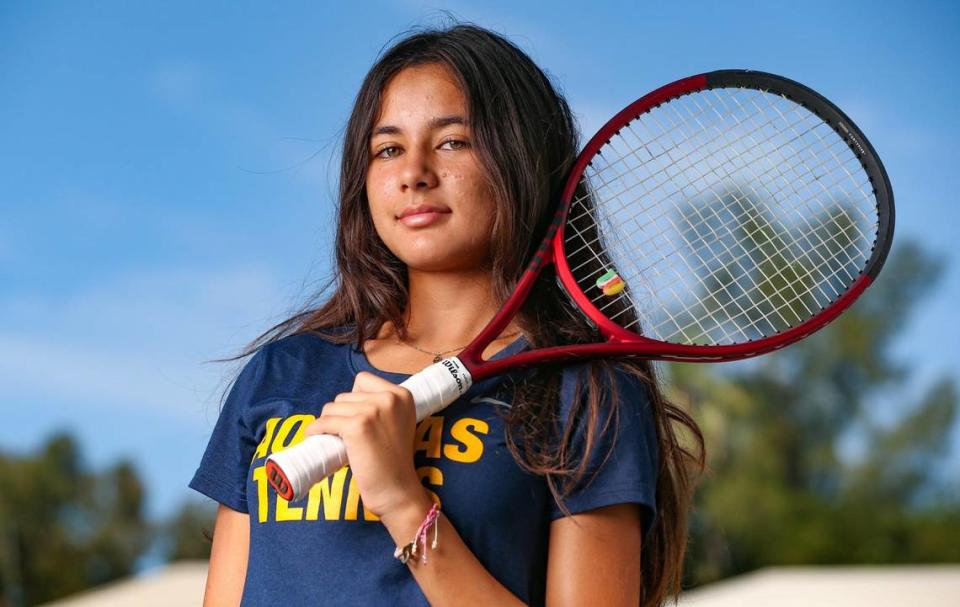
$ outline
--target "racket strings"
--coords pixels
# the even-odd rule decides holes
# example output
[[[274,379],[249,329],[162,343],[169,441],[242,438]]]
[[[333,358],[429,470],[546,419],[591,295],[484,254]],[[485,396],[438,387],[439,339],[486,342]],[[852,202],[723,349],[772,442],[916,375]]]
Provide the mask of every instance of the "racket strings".
[[[784,147],[791,147],[791,141],[787,141],[785,144],[774,149],[775,152],[781,155],[780,162],[773,163],[770,169],[776,169],[780,176],[784,178],[783,171],[780,169],[792,158],[798,158],[806,170],[802,173],[798,174],[799,177],[804,178],[815,173],[815,169],[811,168],[804,160],[799,152],[794,153],[789,156],[784,156],[782,151]],[[836,155],[836,151],[830,147],[824,148],[837,160],[837,164],[845,171],[847,177],[853,178],[852,174]],[[833,207],[843,209],[843,206],[839,206],[839,201],[834,198],[830,188],[826,187],[820,179],[818,183],[827,195],[832,197]],[[784,115],[784,119],[788,129],[795,134],[795,139],[799,139],[801,135],[796,130],[796,125],[800,121],[787,122]],[[797,180],[789,180],[785,178],[783,180],[784,185],[790,187],[795,195],[801,196],[801,194],[794,186]],[[849,194],[842,188],[843,180],[842,175],[830,184],[831,188],[835,186],[843,191],[849,198]],[[775,198],[783,193],[784,188],[782,186],[779,190],[771,192],[767,187],[767,195]],[[754,183],[758,182],[760,178],[752,169],[750,165],[746,165],[746,169],[750,172]],[[799,217],[807,223],[807,228],[821,228],[823,225],[812,226],[805,215],[799,213]],[[846,229],[837,220],[835,216],[831,214],[830,218],[837,228]],[[846,146],[839,137],[834,137],[833,146]],[[817,134],[818,139],[823,140],[818,131],[821,129],[807,129],[806,132],[811,132]],[[809,231],[801,235],[801,239],[806,240],[805,244],[810,244],[808,237]],[[778,108],[773,108],[781,117],[783,115]],[[866,235],[860,234],[860,239],[867,239]],[[822,239],[817,245],[821,246],[825,244]],[[848,278],[852,281],[855,277],[848,274]],[[855,158],[851,155],[849,159],[855,161]],[[821,205],[821,210],[825,210],[825,206]],[[780,225],[781,229],[785,229],[785,226]],[[801,199],[805,204],[807,199]],[[821,122],[818,126],[824,126]],[[861,171],[861,175],[867,175]],[[862,186],[860,190],[862,193]]]
[[[667,232],[666,229],[654,234],[648,239],[639,243],[642,246],[650,243],[658,237],[664,236]],[[596,244],[597,240],[589,241],[583,240],[581,246],[585,248]],[[592,213],[594,209],[583,209],[581,213]],[[634,220],[640,216],[640,212],[629,219]],[[746,193],[740,190],[740,193],[743,197],[747,197]],[[691,227],[699,228],[701,224],[695,224]],[[579,269],[577,266],[572,269],[575,271]],[[781,193],[778,191],[772,193],[775,194]],[[662,217],[656,217],[653,219],[659,219]],[[706,218],[702,223],[706,224]],[[580,204],[579,201],[575,204]],[[669,221],[668,217],[666,220]],[[740,219],[739,217],[735,219]],[[671,226],[672,228],[676,226]]]
[[[642,115],[614,135],[593,160],[584,175],[585,193],[571,202],[564,235],[567,260],[576,281],[598,309],[621,326],[667,342],[709,344],[738,343],[764,337],[802,323],[840,296],[861,273],[875,242],[878,218],[873,186],[858,159],[840,135],[809,110],[779,95],[749,89],[712,89],[677,98]],[[605,296],[596,283],[613,270],[627,286],[618,293]]]
[[[737,320],[739,316],[743,316],[745,311],[745,305],[756,305],[757,302],[754,302],[750,291],[745,291],[742,297],[731,296],[732,304],[737,306],[739,313],[731,317],[732,319]],[[793,318],[786,318],[778,312],[775,312],[777,319],[771,319],[771,313],[762,313],[760,317],[758,317],[758,321],[762,320],[774,325],[777,320],[782,324],[793,322]],[[792,304],[800,300],[798,294],[794,293],[794,297],[787,299],[787,303],[792,305]],[[743,196],[736,195],[736,192],[731,192],[732,199],[738,202],[742,202]],[[763,280],[764,283],[768,283],[773,282],[775,277],[764,275]],[[682,331],[687,337],[687,341],[690,341],[694,339],[684,327]],[[697,258],[700,261],[701,267],[708,265],[702,257],[698,253]],[[741,301],[744,299],[748,299],[750,300],[749,304],[745,304]],[[782,299],[786,294],[782,292],[777,293]],[[728,285],[720,284],[720,288],[726,289]],[[728,257],[734,254],[727,248]],[[786,291],[794,291],[788,284]],[[671,321],[675,324],[679,324],[676,320],[671,317]],[[740,260],[734,257],[734,260],[739,266]],[[701,213],[700,216],[703,220],[706,224],[706,219]],[[702,333],[702,325],[698,324],[695,328],[700,328]],[[743,209],[746,210],[748,215],[752,215],[746,207]],[[772,261],[768,258],[764,262]],[[753,326],[757,326],[757,323],[752,323]],[[780,271],[777,273],[783,275]],[[742,267],[738,269],[742,271]],[[759,285],[755,285],[755,287],[759,287]],[[712,245],[709,245],[712,249]],[[707,278],[713,278],[712,276]],[[760,266],[762,271],[762,266]]]
[[[799,293],[797,293],[791,284],[787,284],[784,290],[788,289],[793,292],[795,296],[786,302],[792,304],[798,302],[803,305],[808,315],[813,315],[816,311],[811,309],[805,305],[804,305]],[[733,200],[742,205],[743,200],[747,198],[747,194],[738,185],[739,195],[732,192]],[[798,139],[802,135],[796,132],[796,125],[801,121],[794,121],[787,127],[796,135],[795,139]],[[759,178],[757,174],[750,168],[749,164],[743,166],[750,172],[753,179],[753,183],[757,182]],[[777,192],[770,192],[768,187],[767,190],[768,197],[772,195],[774,198],[783,191],[782,187]],[[749,214],[752,221],[756,219],[756,215],[750,214],[750,209],[743,207],[744,210],[748,216]],[[801,159],[801,163],[806,167],[806,173],[813,173],[813,169],[807,166],[805,162]],[[781,154],[784,147],[789,146],[789,140],[786,145],[777,147],[775,151]],[[801,218],[807,223],[806,228],[812,228],[809,221],[801,215]],[[806,234],[801,237],[806,241],[805,244],[811,244]],[[733,147],[728,145],[720,149],[726,152]],[[808,275],[820,269],[819,267],[813,267]],[[770,168],[779,168],[783,164],[777,163]],[[781,316],[782,322],[793,323],[792,319],[788,321]],[[833,298],[840,293],[834,293],[832,294],[828,294],[828,297]],[[773,260],[768,256],[763,262],[772,262]],[[771,277],[764,275],[763,277],[766,281],[770,281]],[[754,235],[750,233],[746,234],[751,237],[751,239],[755,241]],[[740,259],[735,257],[734,260],[739,266]],[[793,183],[784,179],[784,183],[788,185]],[[835,218],[831,217],[835,224],[840,227]],[[822,240],[818,244],[821,246],[826,243]],[[802,255],[807,257],[807,251],[803,251]],[[738,221],[742,221],[741,217],[737,216],[736,218]],[[733,158],[728,153],[728,159],[733,160]],[[783,114],[778,111],[781,117],[786,118]],[[798,195],[800,194],[794,188],[794,193]],[[852,281],[853,277],[848,275],[848,278]],[[782,295],[784,294],[778,291],[777,295]],[[817,228],[822,227],[822,224],[818,224]],[[782,229],[785,227],[781,224],[779,227]],[[778,268],[778,274],[783,274]],[[793,156],[800,156],[796,152]],[[825,278],[821,273],[821,279]],[[814,129],[807,129],[808,131],[812,131]],[[753,194],[757,194],[756,189]],[[741,267],[737,269],[743,270],[743,268]],[[761,272],[763,267],[761,264]],[[833,157],[836,157],[835,152]],[[740,257],[746,256],[744,254]],[[694,100],[693,103],[697,103]],[[816,250],[815,248],[810,250]],[[842,265],[840,269],[843,269]],[[847,174],[849,175],[849,170]]]
[[[606,254],[607,249],[604,245],[598,223],[595,217],[588,213],[579,213],[575,216],[567,219],[565,230],[576,234],[577,238],[587,242],[592,242],[597,244],[591,247],[582,247],[566,255],[569,262],[579,268],[581,274],[594,277],[601,275],[616,262]],[[606,314],[621,318],[622,324],[636,324],[640,320],[636,315],[643,312],[644,307],[637,304],[630,296],[629,292],[625,291],[618,297],[614,298],[603,307]],[[589,200],[589,188],[583,187],[584,194],[578,197],[581,205]]]
[[[695,270],[698,270],[706,266],[705,262],[704,264],[702,264],[701,268],[695,268]],[[653,236],[655,237],[658,235],[663,234],[666,230],[662,231],[658,234]],[[746,198],[746,194],[741,191],[742,196]],[[573,267],[574,271],[579,270],[577,269],[581,269],[577,267]],[[643,268],[642,271],[645,271],[649,268]],[[740,220],[741,218],[740,217],[736,217],[736,219]],[[707,221],[704,217],[704,224]],[[644,244],[646,243],[641,243],[641,247]],[[737,198],[738,202],[741,199]],[[584,243],[587,244],[594,244],[592,243]],[[702,193],[703,192],[698,192],[698,194]],[[693,227],[697,227],[699,226],[695,226]],[[736,259],[733,261],[737,261]],[[601,311],[603,311],[602,308]]]
[[[652,189],[648,189],[643,193],[650,195],[656,194],[660,186],[667,182],[666,179],[665,181]],[[625,190],[609,194],[611,198],[619,198],[627,192]],[[630,172],[631,168],[627,167],[623,172],[613,177],[618,179]],[[635,215],[630,219],[636,219],[643,214],[643,209],[638,209]],[[595,187],[604,187],[608,186],[610,182],[609,181],[599,184],[595,184]],[[698,196],[704,193],[704,189],[693,191],[693,195]],[[654,174],[645,179],[640,181],[640,185],[642,185],[648,180],[658,175]],[[629,133],[633,134],[635,139],[639,140],[635,133],[627,126]],[[701,179],[706,178],[706,172],[697,176]],[[776,168],[776,164],[768,169],[769,172]],[[665,207],[663,213],[665,214],[670,211]],[[573,202],[576,204],[580,203],[582,201],[578,200]],[[593,243],[584,243],[584,245],[591,244]],[[660,234],[654,234],[653,237],[654,237]],[[631,152],[635,155],[635,150]],[[789,160],[789,158],[785,158],[784,160]],[[661,173],[665,171],[665,169],[661,171]]]
[[[740,197],[736,196],[735,195],[735,200],[740,200]],[[768,281],[770,277],[766,277],[766,278]],[[735,302],[738,303],[740,302]]]
[[[849,181],[855,184],[862,197],[870,200],[873,196],[872,192],[869,194],[863,191],[862,184],[858,182],[847,166],[851,163],[856,163],[859,175],[865,178],[868,183],[869,179],[857,161],[856,157],[849,153],[849,148],[845,147],[840,148],[848,152],[846,161],[841,160],[838,156],[835,148],[847,145],[838,137],[833,137],[832,145],[824,140],[820,133],[823,129],[812,128],[806,131],[815,135],[818,139],[823,151],[831,155],[835,163],[834,167],[839,167],[846,175],[847,179],[845,181],[842,174],[837,170],[838,177],[834,184],[839,191],[843,194],[846,199],[852,198],[850,193],[843,188],[843,184]],[[831,201],[835,207],[839,205],[840,201],[836,199],[832,190],[816,179],[815,181],[824,193],[831,198]],[[798,153],[802,163],[808,174],[815,175],[815,170],[809,167],[803,159],[802,155]],[[799,140],[802,136],[796,133],[795,126],[796,122],[792,124],[788,124],[788,128],[796,135],[795,140]],[[781,116],[783,115],[780,109],[772,104],[768,102],[767,107],[775,111]],[[795,104],[792,108],[795,114],[799,114],[799,110],[801,106]],[[757,109],[763,111],[757,105],[755,100],[751,99],[751,101]],[[793,186],[795,182],[790,180],[788,183]],[[826,126],[823,122],[816,126]],[[775,167],[781,167],[781,164],[774,164]],[[786,145],[790,145],[793,141],[788,141]],[[863,239],[868,237],[862,234]],[[796,192],[798,196],[800,192]]]
[[[743,289],[739,296],[730,292],[736,282],[732,276],[727,283],[718,282],[714,290],[723,292],[729,299],[729,307],[736,306],[736,310],[730,314],[728,320],[738,323],[745,323],[760,331],[762,320],[772,325],[777,320],[791,327],[804,319],[804,315],[794,314],[785,316],[783,309],[774,308],[772,312],[764,312],[760,302],[754,301],[751,290]],[[766,295],[771,298],[780,298],[790,312],[795,305],[802,306],[809,317],[816,313],[806,302],[806,294],[797,290],[795,285],[784,272],[783,268],[775,268],[775,276],[768,276],[760,269],[764,282],[774,283],[774,278],[784,279],[784,286]],[[707,332],[701,322],[695,318],[693,322],[695,326],[683,326],[671,315],[670,320],[679,328],[679,332],[691,342]],[[702,301],[700,305],[714,304],[713,310],[708,307],[705,311],[710,315],[718,313],[722,307],[716,295],[710,295]],[[745,276],[750,276],[741,261],[749,255],[745,253],[738,257],[733,257],[731,252],[731,263],[736,271]],[[805,283],[807,278],[811,278],[816,268],[812,268],[805,275],[794,272],[795,279]],[[755,309],[759,310],[759,317],[754,321],[749,320],[750,312]],[[776,263],[772,257],[764,257],[763,262]],[[751,284],[752,289],[760,289],[759,285]],[[683,312],[692,313],[691,308],[685,308]],[[690,333],[688,329],[697,329],[696,333]],[[724,333],[725,337],[734,338],[730,334]],[[777,319],[770,319],[774,313]]]

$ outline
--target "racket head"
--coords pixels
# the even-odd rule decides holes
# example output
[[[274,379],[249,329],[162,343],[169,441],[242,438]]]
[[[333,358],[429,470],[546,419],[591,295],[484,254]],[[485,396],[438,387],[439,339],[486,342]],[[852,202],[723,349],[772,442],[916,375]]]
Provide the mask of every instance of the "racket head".
[[[551,257],[565,291],[608,341],[588,355],[635,353],[658,358],[688,360],[728,360],[748,357],[783,347],[823,327],[856,299],[879,273],[892,243],[894,212],[892,188],[881,160],[860,129],[835,105],[808,87],[777,75],[747,70],[722,70],[678,80],[640,98],[613,117],[584,147],[570,176],[553,226],[550,256],[542,247],[532,265],[535,271]]]

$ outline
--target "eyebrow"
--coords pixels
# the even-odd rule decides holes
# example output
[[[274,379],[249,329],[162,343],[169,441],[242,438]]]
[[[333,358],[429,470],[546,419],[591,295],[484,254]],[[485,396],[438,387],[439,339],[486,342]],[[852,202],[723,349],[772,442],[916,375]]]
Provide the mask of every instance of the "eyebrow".
[[[462,116],[456,115],[438,117],[431,119],[428,125],[431,130],[437,130],[453,124],[467,125],[467,121]],[[383,125],[375,128],[372,133],[371,137],[384,134],[389,135],[395,135],[401,133],[401,128],[391,125]]]

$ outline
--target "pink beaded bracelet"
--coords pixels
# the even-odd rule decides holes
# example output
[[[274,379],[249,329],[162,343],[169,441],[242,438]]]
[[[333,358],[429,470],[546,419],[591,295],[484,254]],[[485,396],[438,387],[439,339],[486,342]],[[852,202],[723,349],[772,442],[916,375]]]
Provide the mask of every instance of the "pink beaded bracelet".
[[[409,543],[403,546],[399,546],[395,549],[394,556],[406,565],[408,559],[417,557],[418,544],[422,543],[423,549],[421,560],[423,564],[427,564],[427,559],[426,538],[430,525],[433,525],[434,533],[431,548],[435,550],[438,544],[438,520],[440,509],[439,504],[434,503],[423,522],[421,523],[413,540]]]

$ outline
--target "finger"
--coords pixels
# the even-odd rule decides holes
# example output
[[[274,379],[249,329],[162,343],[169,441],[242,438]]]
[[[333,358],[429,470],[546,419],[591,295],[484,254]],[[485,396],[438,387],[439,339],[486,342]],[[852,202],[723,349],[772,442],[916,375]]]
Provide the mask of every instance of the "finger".
[[[381,391],[377,392],[353,393],[363,398],[350,398],[348,402],[334,402],[324,408],[332,406],[332,412],[339,415],[354,415],[367,416],[379,419],[391,419],[398,411],[415,410],[412,399],[402,394],[390,391]]]
[[[342,409],[339,408],[340,405],[355,406],[373,405],[382,410],[389,410],[395,408],[403,407],[406,402],[413,403],[412,398],[406,390],[397,386],[392,386],[396,390],[386,391],[352,392],[338,394],[332,403],[339,405],[335,410],[340,414],[344,414]]]
[[[347,416],[333,415],[325,415],[318,418],[307,426],[304,430],[304,435],[309,436],[319,434],[328,434],[341,436],[351,422],[351,418]]]
[[[378,376],[368,372],[360,372],[356,375],[353,387],[352,392],[395,392],[399,387],[391,382]]]
[[[366,393],[358,392],[345,392],[337,395],[333,401],[338,403],[363,402],[367,399]]]
[[[368,393],[385,392],[396,396],[403,402],[408,403],[412,406],[415,404],[412,395],[407,389],[383,379],[373,374],[366,372],[361,372],[357,374],[354,385],[353,393]]]
[[[320,417],[331,415],[346,417],[351,417],[373,413],[378,405],[370,400],[369,396],[361,402],[335,402],[325,404],[321,410]]]

